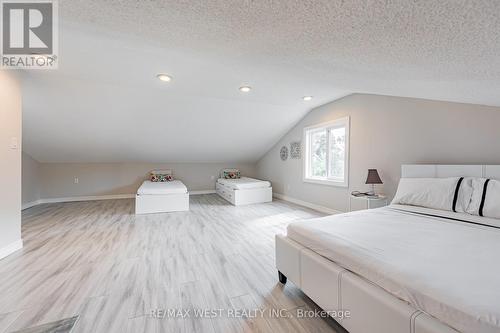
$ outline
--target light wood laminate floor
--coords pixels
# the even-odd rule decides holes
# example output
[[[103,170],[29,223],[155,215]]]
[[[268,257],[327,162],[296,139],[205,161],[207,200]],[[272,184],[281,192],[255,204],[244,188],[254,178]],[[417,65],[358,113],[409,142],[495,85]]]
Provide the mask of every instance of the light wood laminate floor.
[[[115,200],[41,205],[24,211],[22,229],[24,249],[0,261],[0,332],[10,332],[79,315],[73,332],[332,332],[336,332],[335,322],[330,319],[312,318],[304,319],[295,317],[297,309],[317,309],[316,305],[290,282],[284,287],[278,283],[277,272],[274,266],[274,235],[285,231],[287,225],[292,221],[323,216],[319,213],[281,201],[263,204],[233,207],[215,194],[191,196],[191,211],[174,213],[134,216],[134,200]],[[207,309],[221,311],[222,317],[206,318],[196,317],[191,309]],[[190,316],[181,318],[160,312],[169,309],[190,309]],[[257,309],[266,310],[261,318]],[[238,313],[228,313],[228,309],[237,309]],[[287,310],[272,313],[270,309]]]

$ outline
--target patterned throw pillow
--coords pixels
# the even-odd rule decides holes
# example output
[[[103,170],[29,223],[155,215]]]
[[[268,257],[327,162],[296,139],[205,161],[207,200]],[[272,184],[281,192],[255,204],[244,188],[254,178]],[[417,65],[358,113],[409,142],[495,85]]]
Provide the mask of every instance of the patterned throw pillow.
[[[223,178],[228,179],[237,179],[241,178],[241,176],[240,171],[224,171],[223,174]]]
[[[173,177],[171,175],[167,174],[161,174],[151,173],[150,176],[150,181],[153,182],[163,182],[172,181],[173,179]]]

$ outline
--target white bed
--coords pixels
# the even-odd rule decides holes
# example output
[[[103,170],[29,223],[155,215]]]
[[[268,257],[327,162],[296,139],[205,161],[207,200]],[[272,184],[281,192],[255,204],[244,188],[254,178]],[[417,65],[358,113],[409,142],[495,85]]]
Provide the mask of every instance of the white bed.
[[[285,283],[287,276],[325,310],[349,310],[352,317],[341,320],[341,324],[352,333],[373,332],[388,332],[431,333],[446,332],[481,333],[500,332],[500,267],[497,263],[500,250],[500,221],[466,214],[440,211],[431,209],[395,205],[384,208],[350,213],[290,224],[286,236],[276,236],[276,262],[281,281]],[[403,177],[485,176],[498,179],[500,167],[466,166],[413,166],[403,166]]]
[[[268,202],[272,201],[272,188],[270,182],[247,177],[242,177],[237,179],[232,179],[218,178],[216,184],[216,193],[220,195],[220,196],[234,205],[243,205],[248,204]],[[233,169],[225,169],[228,170],[235,170]]]
[[[271,187],[271,183],[269,181],[265,181],[257,179],[246,177],[242,177],[238,179],[230,179],[218,178],[217,183],[229,188],[236,190],[248,189],[263,188],[267,188]]]
[[[179,180],[174,180],[166,182],[153,182],[149,180],[145,180],[138,190],[136,194],[143,195],[163,195],[174,194],[187,193],[187,189],[185,185]]]
[[[136,193],[135,210],[136,214],[143,214],[169,212],[182,211],[189,211],[189,194],[185,185],[179,180],[174,180],[166,182],[152,182],[149,180],[145,180]],[[169,169],[169,174],[172,174]]]

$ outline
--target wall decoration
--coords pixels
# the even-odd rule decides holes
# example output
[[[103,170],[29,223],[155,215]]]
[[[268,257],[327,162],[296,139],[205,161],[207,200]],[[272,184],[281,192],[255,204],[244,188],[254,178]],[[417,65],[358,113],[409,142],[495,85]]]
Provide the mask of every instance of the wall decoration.
[[[282,148],[280,150],[280,158],[284,161],[286,161],[288,158],[289,152],[287,147],[286,146],[282,146]]]
[[[298,142],[291,142],[290,145],[290,157],[293,159],[300,159],[301,157],[301,143],[300,141]]]

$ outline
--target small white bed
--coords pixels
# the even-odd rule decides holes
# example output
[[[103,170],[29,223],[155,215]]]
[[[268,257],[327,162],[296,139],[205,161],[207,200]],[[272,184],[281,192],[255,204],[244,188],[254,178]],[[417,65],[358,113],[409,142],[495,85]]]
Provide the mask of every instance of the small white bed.
[[[179,180],[174,180],[162,182],[153,182],[150,180],[146,180],[139,188],[136,195],[136,201],[135,210],[136,214],[144,214],[168,212],[183,211],[189,211],[189,194],[185,185]],[[161,171],[161,173],[170,175],[172,174],[171,170]]]
[[[281,283],[285,283],[287,276],[321,307],[329,311],[349,310],[352,316],[339,322],[351,333],[383,333],[387,332],[408,333],[439,333],[443,332],[484,333],[500,332],[500,267],[497,263],[500,250],[500,220],[458,212],[403,205],[392,205],[388,207],[337,215],[289,224],[286,236],[277,235],[276,240],[276,262]],[[467,176],[499,179],[500,166],[415,166],[403,166],[402,177],[454,177]],[[460,181],[453,202],[453,210],[460,199]]]
[[[223,177],[224,172],[231,172],[239,173],[239,170],[235,169],[226,169],[221,172],[221,178],[218,179],[216,183],[216,193],[220,195],[220,196],[234,205],[243,205],[248,204],[269,202],[272,201],[272,188],[270,182],[247,177],[243,177],[234,179],[227,179]]]
[[[220,184],[228,188],[236,190],[248,189],[263,188],[270,188],[271,186],[270,182],[247,177],[242,177],[238,179],[228,179],[220,178],[216,181]]]

